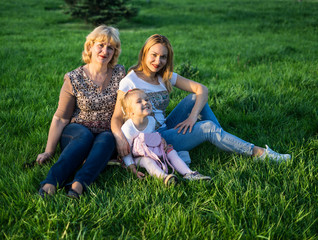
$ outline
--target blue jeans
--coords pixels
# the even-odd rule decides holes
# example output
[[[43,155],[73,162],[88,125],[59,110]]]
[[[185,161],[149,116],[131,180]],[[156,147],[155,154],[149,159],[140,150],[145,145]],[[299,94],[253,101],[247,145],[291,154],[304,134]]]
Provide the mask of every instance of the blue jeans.
[[[98,134],[94,134],[86,127],[80,124],[74,123],[69,123],[64,129],[60,141],[62,152],[58,160],[51,168],[45,180],[41,182],[42,186],[47,183],[54,184],[52,185],[62,187],[66,185],[70,185],[74,182],[80,182],[84,189],[92,183],[106,166],[115,151],[115,140],[113,135],[109,130]],[[74,176],[73,181],[67,183],[68,180]]]
[[[188,130],[184,135],[182,132],[178,133],[178,129],[173,129],[177,124],[187,119],[195,103],[196,96],[194,94],[190,94],[179,103],[169,115],[166,120],[166,127],[160,128],[158,130],[168,143],[173,145],[174,149],[178,151],[189,151],[203,142],[208,141],[222,150],[251,156],[253,151],[254,145],[243,140],[223,130],[217,119],[208,104],[205,105],[200,114],[198,120],[193,127],[191,134]]]

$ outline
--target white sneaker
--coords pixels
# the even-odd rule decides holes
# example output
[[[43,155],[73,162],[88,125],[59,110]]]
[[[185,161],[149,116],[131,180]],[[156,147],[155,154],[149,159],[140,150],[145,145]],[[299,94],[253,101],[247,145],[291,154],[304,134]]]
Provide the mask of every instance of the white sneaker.
[[[257,158],[259,158],[259,159],[263,160],[267,157],[278,162],[285,161],[289,160],[291,157],[291,155],[289,154],[281,154],[274,151],[267,146],[269,145],[265,145],[266,147],[266,148],[263,154]]]
[[[183,176],[184,179],[192,181],[195,180],[211,180],[211,177],[207,176],[205,176],[201,174],[196,171],[194,172],[188,173]]]

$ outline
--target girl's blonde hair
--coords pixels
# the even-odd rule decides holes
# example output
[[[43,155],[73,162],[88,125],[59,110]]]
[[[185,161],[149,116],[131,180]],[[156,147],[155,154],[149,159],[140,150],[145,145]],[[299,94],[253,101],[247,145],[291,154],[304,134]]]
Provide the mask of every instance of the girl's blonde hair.
[[[172,76],[173,70],[173,50],[171,45],[169,41],[165,36],[157,34],[154,34],[148,38],[140,51],[137,65],[133,66],[129,69],[129,71],[133,70],[137,72],[141,72],[146,69],[147,69],[146,62],[146,56],[149,51],[150,48],[156,44],[161,44],[166,47],[168,51],[167,62],[166,64],[157,74],[161,76],[166,87],[169,93],[170,92],[172,91],[172,86],[170,80]]]
[[[125,121],[129,119],[129,116],[131,109],[132,104],[131,97],[133,94],[134,93],[138,92],[142,93],[146,93],[144,91],[138,88],[133,88],[135,89],[128,90],[124,95],[121,100],[121,103],[122,111],[124,115],[124,119]]]
[[[82,53],[82,59],[85,63],[89,64],[91,61],[91,56],[92,54],[91,49],[95,42],[103,42],[110,43],[115,50],[113,57],[109,63],[108,65],[113,68],[117,63],[118,61],[119,56],[121,52],[121,44],[119,36],[119,32],[116,28],[109,26],[104,25],[100,25],[100,26],[95,28],[86,38],[86,41],[84,45],[84,50]]]

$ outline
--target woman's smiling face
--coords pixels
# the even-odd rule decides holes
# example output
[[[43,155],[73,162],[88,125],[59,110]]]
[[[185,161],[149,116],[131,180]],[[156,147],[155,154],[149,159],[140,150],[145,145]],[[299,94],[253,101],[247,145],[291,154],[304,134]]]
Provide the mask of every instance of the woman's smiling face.
[[[168,56],[168,52],[167,48],[163,45],[159,43],[157,44],[156,44],[151,47],[146,55],[145,62],[148,69],[152,72],[156,73],[158,72],[166,65]]]
[[[103,42],[97,42],[99,41],[95,42],[91,49],[92,54],[91,56],[92,62],[97,62],[103,64],[108,64],[112,59],[115,52],[115,50],[113,46],[109,43]]]

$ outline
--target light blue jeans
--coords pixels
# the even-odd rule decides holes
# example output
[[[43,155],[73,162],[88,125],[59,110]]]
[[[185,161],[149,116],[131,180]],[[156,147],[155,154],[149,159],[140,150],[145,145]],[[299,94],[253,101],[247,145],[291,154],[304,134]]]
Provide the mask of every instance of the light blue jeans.
[[[172,144],[175,150],[180,151],[189,151],[203,142],[208,141],[222,150],[251,156],[253,151],[254,145],[239,138],[223,130],[216,117],[208,104],[205,105],[201,112],[198,120],[193,127],[191,134],[188,130],[184,135],[182,132],[178,133],[178,129],[173,129],[177,124],[187,119],[195,103],[196,96],[194,94],[190,94],[179,103],[169,115],[166,120],[166,126],[158,129],[162,136],[166,140],[168,144]]]

